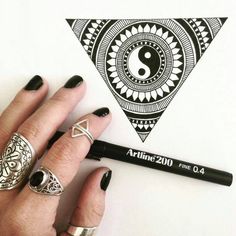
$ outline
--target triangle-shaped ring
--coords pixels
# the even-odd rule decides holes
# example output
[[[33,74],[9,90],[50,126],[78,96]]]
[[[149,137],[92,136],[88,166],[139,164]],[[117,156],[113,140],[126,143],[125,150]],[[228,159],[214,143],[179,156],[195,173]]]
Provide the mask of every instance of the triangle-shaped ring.
[[[93,144],[94,140],[93,135],[90,133],[89,128],[89,123],[88,119],[87,119],[80,121],[73,125],[72,128],[71,137],[74,138],[81,136],[85,136],[84,135],[87,137],[91,144]]]

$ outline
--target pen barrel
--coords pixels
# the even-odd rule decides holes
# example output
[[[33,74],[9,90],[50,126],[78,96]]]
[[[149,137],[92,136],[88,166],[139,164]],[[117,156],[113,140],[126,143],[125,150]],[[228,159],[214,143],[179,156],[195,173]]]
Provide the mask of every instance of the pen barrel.
[[[163,156],[145,152],[108,143],[99,141],[95,141],[90,151],[90,154],[101,157],[101,152],[104,157],[125,162],[155,169],[197,179],[211,182],[223,185],[229,186],[232,184],[233,176],[232,174],[224,171],[215,169],[200,165],[186,162],[168,157]]]

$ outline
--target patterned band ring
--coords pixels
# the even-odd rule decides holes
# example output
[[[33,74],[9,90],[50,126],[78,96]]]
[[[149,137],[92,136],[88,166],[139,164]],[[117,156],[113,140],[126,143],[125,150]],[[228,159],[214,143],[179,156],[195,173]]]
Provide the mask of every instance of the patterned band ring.
[[[69,225],[68,230],[67,228],[67,233],[72,236],[92,236],[94,235],[97,228],[97,227],[88,228],[84,227],[76,227],[78,226]]]
[[[15,188],[22,184],[27,178],[34,164],[35,160],[35,152],[32,146],[28,140],[19,133],[14,133],[9,141],[6,146],[3,152],[0,156],[0,190],[10,190]]]
[[[33,173],[28,184],[29,188],[33,191],[37,193],[54,196],[56,195],[60,195],[63,193],[64,189],[62,185],[58,179],[49,169],[44,167],[40,167],[35,173]]]

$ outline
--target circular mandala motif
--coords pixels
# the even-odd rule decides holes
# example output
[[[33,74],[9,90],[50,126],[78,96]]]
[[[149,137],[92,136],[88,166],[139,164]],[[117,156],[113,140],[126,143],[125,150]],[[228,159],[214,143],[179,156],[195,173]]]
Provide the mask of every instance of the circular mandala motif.
[[[127,77],[133,81],[134,83],[141,84],[148,84],[152,83],[161,76],[165,68],[166,60],[165,55],[163,51],[156,43],[145,41],[142,41],[135,43],[129,47],[124,56],[124,69]],[[148,65],[150,66],[148,67],[144,65],[146,64],[136,65],[137,59],[141,60]]]
[[[143,22],[139,23],[131,24],[117,33],[108,47],[105,60],[106,60],[106,72],[111,86],[116,94],[123,99],[140,104],[156,102],[170,95],[178,85],[183,75],[185,59],[183,47],[171,30],[157,23]]]

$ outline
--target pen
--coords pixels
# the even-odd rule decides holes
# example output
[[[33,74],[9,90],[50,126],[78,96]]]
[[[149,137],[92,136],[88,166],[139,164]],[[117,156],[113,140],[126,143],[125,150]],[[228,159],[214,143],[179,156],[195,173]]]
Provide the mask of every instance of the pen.
[[[231,173],[220,170],[215,169],[204,166],[183,161],[164,156],[159,155],[146,152],[127,147],[121,146],[98,140],[95,140],[91,147],[89,152],[86,158],[98,160],[100,161],[103,158],[108,158],[129,163],[151,168],[184,176],[215,183],[223,185],[230,186],[233,180],[233,176]],[[64,133],[59,131],[58,131],[48,143],[48,148],[50,148],[55,141]]]

